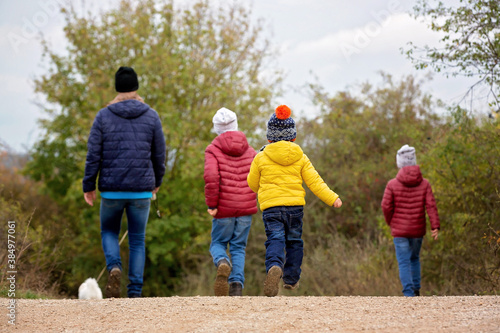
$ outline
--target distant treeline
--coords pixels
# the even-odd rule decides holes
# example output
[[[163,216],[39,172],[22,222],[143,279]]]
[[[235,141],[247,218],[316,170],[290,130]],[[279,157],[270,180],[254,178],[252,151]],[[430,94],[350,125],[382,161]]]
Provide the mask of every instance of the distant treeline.
[[[80,16],[70,6],[62,10],[66,16],[65,34],[69,50],[62,56],[43,43],[50,66],[46,73],[35,80],[35,90],[47,99],[46,118],[39,123],[44,133],[32,148],[23,168],[12,168],[12,155],[3,152],[0,163],[0,221],[17,220],[18,288],[51,295],[76,296],[78,287],[87,277],[96,277],[105,264],[100,241],[99,202],[91,208],[85,204],[81,187],[86,153],[86,142],[95,114],[114,97],[113,74],[123,64],[134,67],[140,79],[139,95],[161,115],[167,146],[167,172],[157,198],[161,219],[152,210],[146,234],[147,258],[143,296],[211,295],[215,270],[209,252],[211,221],[204,202],[203,151],[214,137],[211,120],[215,111],[224,106],[238,113],[239,127],[257,150],[265,143],[265,125],[277,104],[283,85],[282,73],[272,65],[276,55],[268,41],[262,38],[263,22],[253,23],[246,9],[238,5],[216,8],[206,0],[176,10],[171,1],[125,0],[118,7],[95,17],[88,14]],[[309,95],[314,106],[304,117],[290,104],[297,127],[297,141],[330,187],[340,195],[344,204],[338,211],[328,207],[309,193],[304,218],[305,255],[300,289],[293,295],[400,295],[400,288],[392,240],[379,206],[386,182],[397,174],[395,153],[404,143],[414,146],[424,177],[430,179],[437,202],[442,228],[438,242],[425,237],[422,252],[422,295],[499,294],[500,285],[500,118],[480,116],[476,111],[438,104],[426,91],[425,83],[410,76],[395,79],[383,73],[380,84],[367,83],[346,91],[328,92],[319,84],[312,84],[301,90]],[[265,274],[264,257],[265,236],[261,217],[258,213],[254,218],[247,249],[245,295],[260,295]],[[7,258],[6,233],[0,231],[0,267],[4,267]],[[122,246],[122,262],[128,262],[126,241]],[[488,76],[494,95],[497,82]],[[0,283],[7,283],[3,274]]]

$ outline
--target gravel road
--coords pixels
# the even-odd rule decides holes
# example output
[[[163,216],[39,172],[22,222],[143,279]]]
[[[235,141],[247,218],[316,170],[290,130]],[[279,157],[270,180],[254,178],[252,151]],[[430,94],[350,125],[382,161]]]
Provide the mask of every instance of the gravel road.
[[[262,297],[188,297],[88,300],[16,300],[16,322],[15,326],[8,323],[7,310],[8,299],[2,299],[0,331],[15,332],[323,332],[327,331],[350,332],[364,331],[381,332],[500,332],[500,296],[417,297],[413,298],[395,297],[291,297],[280,296],[272,298]]]

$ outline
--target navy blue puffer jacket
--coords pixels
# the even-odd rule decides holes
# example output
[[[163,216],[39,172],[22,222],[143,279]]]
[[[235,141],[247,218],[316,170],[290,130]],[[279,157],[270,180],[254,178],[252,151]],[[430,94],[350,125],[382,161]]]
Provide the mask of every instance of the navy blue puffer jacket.
[[[96,178],[99,173],[99,180],[98,187],[101,192],[110,191],[144,192],[153,190],[161,185],[165,170],[166,147],[160,119],[156,111],[138,100],[130,99],[107,106],[99,111],[92,126],[87,144],[88,150],[85,167],[85,175],[83,181],[83,192],[89,192],[96,189]]]

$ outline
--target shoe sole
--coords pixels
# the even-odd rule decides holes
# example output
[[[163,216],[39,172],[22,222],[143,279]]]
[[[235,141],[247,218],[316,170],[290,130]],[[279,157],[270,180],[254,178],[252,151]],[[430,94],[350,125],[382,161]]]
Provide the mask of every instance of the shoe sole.
[[[227,281],[231,271],[231,267],[228,265],[224,263],[223,263],[218,266],[217,271],[216,279],[214,285],[214,290],[215,296],[228,296],[229,290],[229,286],[228,281]]]
[[[118,298],[120,297],[121,275],[121,271],[119,270],[112,270],[109,275],[108,280],[108,282],[106,286],[106,298]]]
[[[279,290],[279,282],[281,278],[282,274],[282,272],[281,268],[277,266],[273,266],[268,272],[264,283],[264,294],[269,297],[273,297],[277,295]]]

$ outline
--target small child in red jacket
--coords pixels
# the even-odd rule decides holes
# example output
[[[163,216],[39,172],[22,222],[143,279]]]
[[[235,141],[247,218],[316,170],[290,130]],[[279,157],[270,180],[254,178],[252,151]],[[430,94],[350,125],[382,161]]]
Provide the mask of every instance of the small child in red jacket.
[[[399,270],[399,274],[404,296],[412,297],[420,295],[421,280],[419,255],[423,238],[426,232],[426,219],[425,215],[426,209],[430,220],[432,233],[432,237],[437,240],[440,227],[439,217],[431,186],[427,179],[423,178],[419,167],[416,162],[415,148],[404,145],[397,153],[397,165],[400,169],[396,177],[388,182],[383,196],[382,207],[385,219],[391,230],[394,241]]]
[[[215,296],[241,296],[244,283],[245,252],[253,214],[257,213],[257,206],[256,195],[249,187],[246,180],[251,164],[257,152],[248,144],[245,134],[239,131],[236,114],[225,108],[220,108],[213,118],[214,130],[218,135],[205,150],[205,167],[204,171],[205,189],[205,196],[208,212],[213,218],[212,226],[210,252],[217,269],[217,274],[214,286]],[[226,252],[229,244],[230,260]]]

